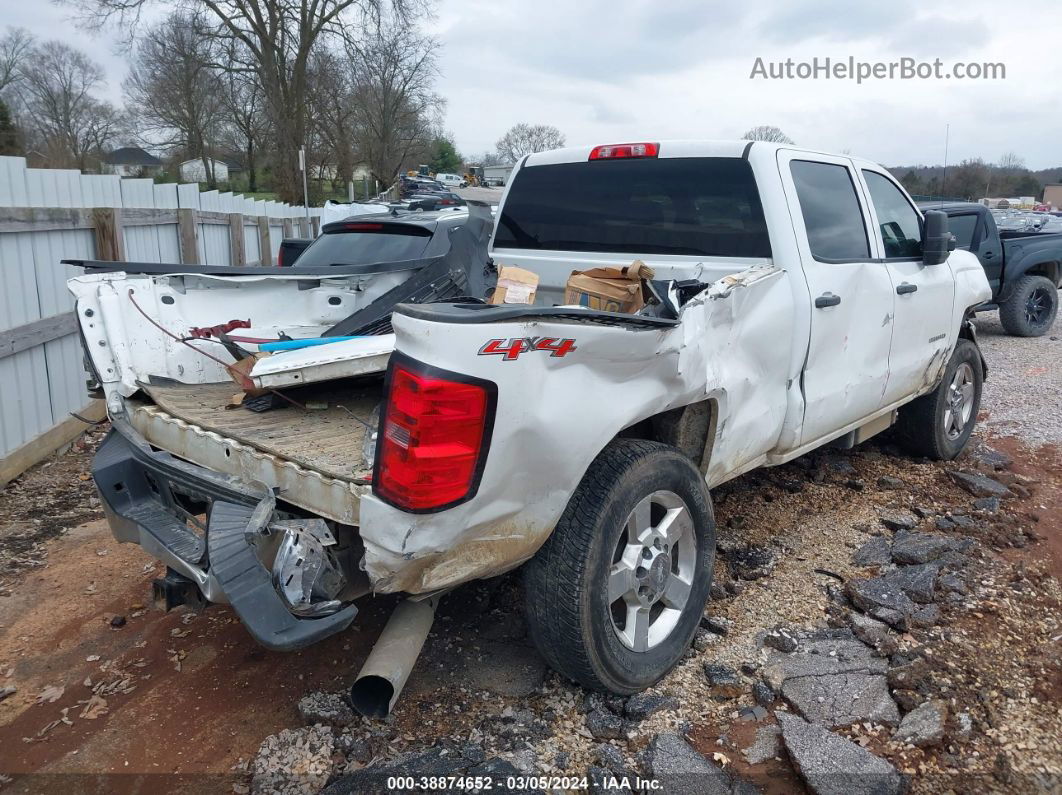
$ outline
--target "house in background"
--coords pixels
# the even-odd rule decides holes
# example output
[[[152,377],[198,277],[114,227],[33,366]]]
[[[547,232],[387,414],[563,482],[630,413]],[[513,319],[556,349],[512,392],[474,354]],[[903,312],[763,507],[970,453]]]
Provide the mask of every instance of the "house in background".
[[[192,182],[197,183],[208,182],[208,176],[204,165],[203,158],[195,158],[180,163],[178,169],[181,182]],[[219,159],[207,158],[212,164],[215,181],[219,183],[229,182],[230,177],[230,169],[228,164],[225,160]]]
[[[122,177],[149,177],[161,171],[163,165],[161,160],[139,147],[123,147],[114,150],[103,157],[102,162],[103,173],[112,174]]]

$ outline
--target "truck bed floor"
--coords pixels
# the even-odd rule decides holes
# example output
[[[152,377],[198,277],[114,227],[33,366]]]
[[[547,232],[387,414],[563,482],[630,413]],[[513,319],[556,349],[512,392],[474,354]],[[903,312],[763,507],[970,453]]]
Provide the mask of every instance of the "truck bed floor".
[[[298,401],[328,402],[328,409],[308,410],[287,406],[259,413],[228,405],[240,388],[230,382],[194,385],[171,383],[144,386],[145,390],[162,410],[189,423],[332,477],[357,483],[366,481],[371,476],[362,451],[372,412],[380,400],[380,385],[355,387],[333,384],[300,390],[292,395]]]

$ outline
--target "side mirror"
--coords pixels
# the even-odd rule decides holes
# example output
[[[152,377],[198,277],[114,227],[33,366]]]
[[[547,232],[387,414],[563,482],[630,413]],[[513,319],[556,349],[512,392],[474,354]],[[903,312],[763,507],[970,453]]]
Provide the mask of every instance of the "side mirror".
[[[948,216],[945,212],[938,210],[927,210],[925,214],[925,218],[922,245],[923,259],[924,265],[938,265],[947,261],[949,254],[956,246],[956,241],[949,231],[948,226]]]

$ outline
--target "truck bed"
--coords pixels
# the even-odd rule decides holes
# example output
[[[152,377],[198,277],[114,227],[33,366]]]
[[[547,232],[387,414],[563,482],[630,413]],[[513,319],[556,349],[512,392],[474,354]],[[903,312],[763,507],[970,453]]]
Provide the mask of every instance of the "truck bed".
[[[261,412],[228,405],[240,389],[232,382],[192,385],[171,382],[146,386],[145,390],[158,407],[170,415],[188,423],[331,477],[356,483],[367,483],[370,475],[363,454],[363,445],[372,413],[380,399],[379,385],[353,390],[349,387],[336,387],[333,383],[318,389],[293,391],[293,398],[304,403],[309,400],[329,403],[327,409],[305,410],[289,405]]]

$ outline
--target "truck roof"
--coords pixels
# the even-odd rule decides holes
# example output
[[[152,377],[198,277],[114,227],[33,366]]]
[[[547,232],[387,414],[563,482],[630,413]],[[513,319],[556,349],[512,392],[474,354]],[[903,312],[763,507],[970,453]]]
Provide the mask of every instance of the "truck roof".
[[[660,158],[719,157],[745,158],[754,147],[757,152],[783,150],[803,152],[816,155],[828,155],[849,158],[857,164],[875,164],[870,161],[848,155],[804,148],[788,144],[760,141],[738,140],[692,140],[682,139],[664,140],[648,138],[643,140],[658,144]],[[563,148],[531,154],[523,161],[523,167],[588,161],[591,152],[596,146],[629,143],[631,140],[617,140]]]

